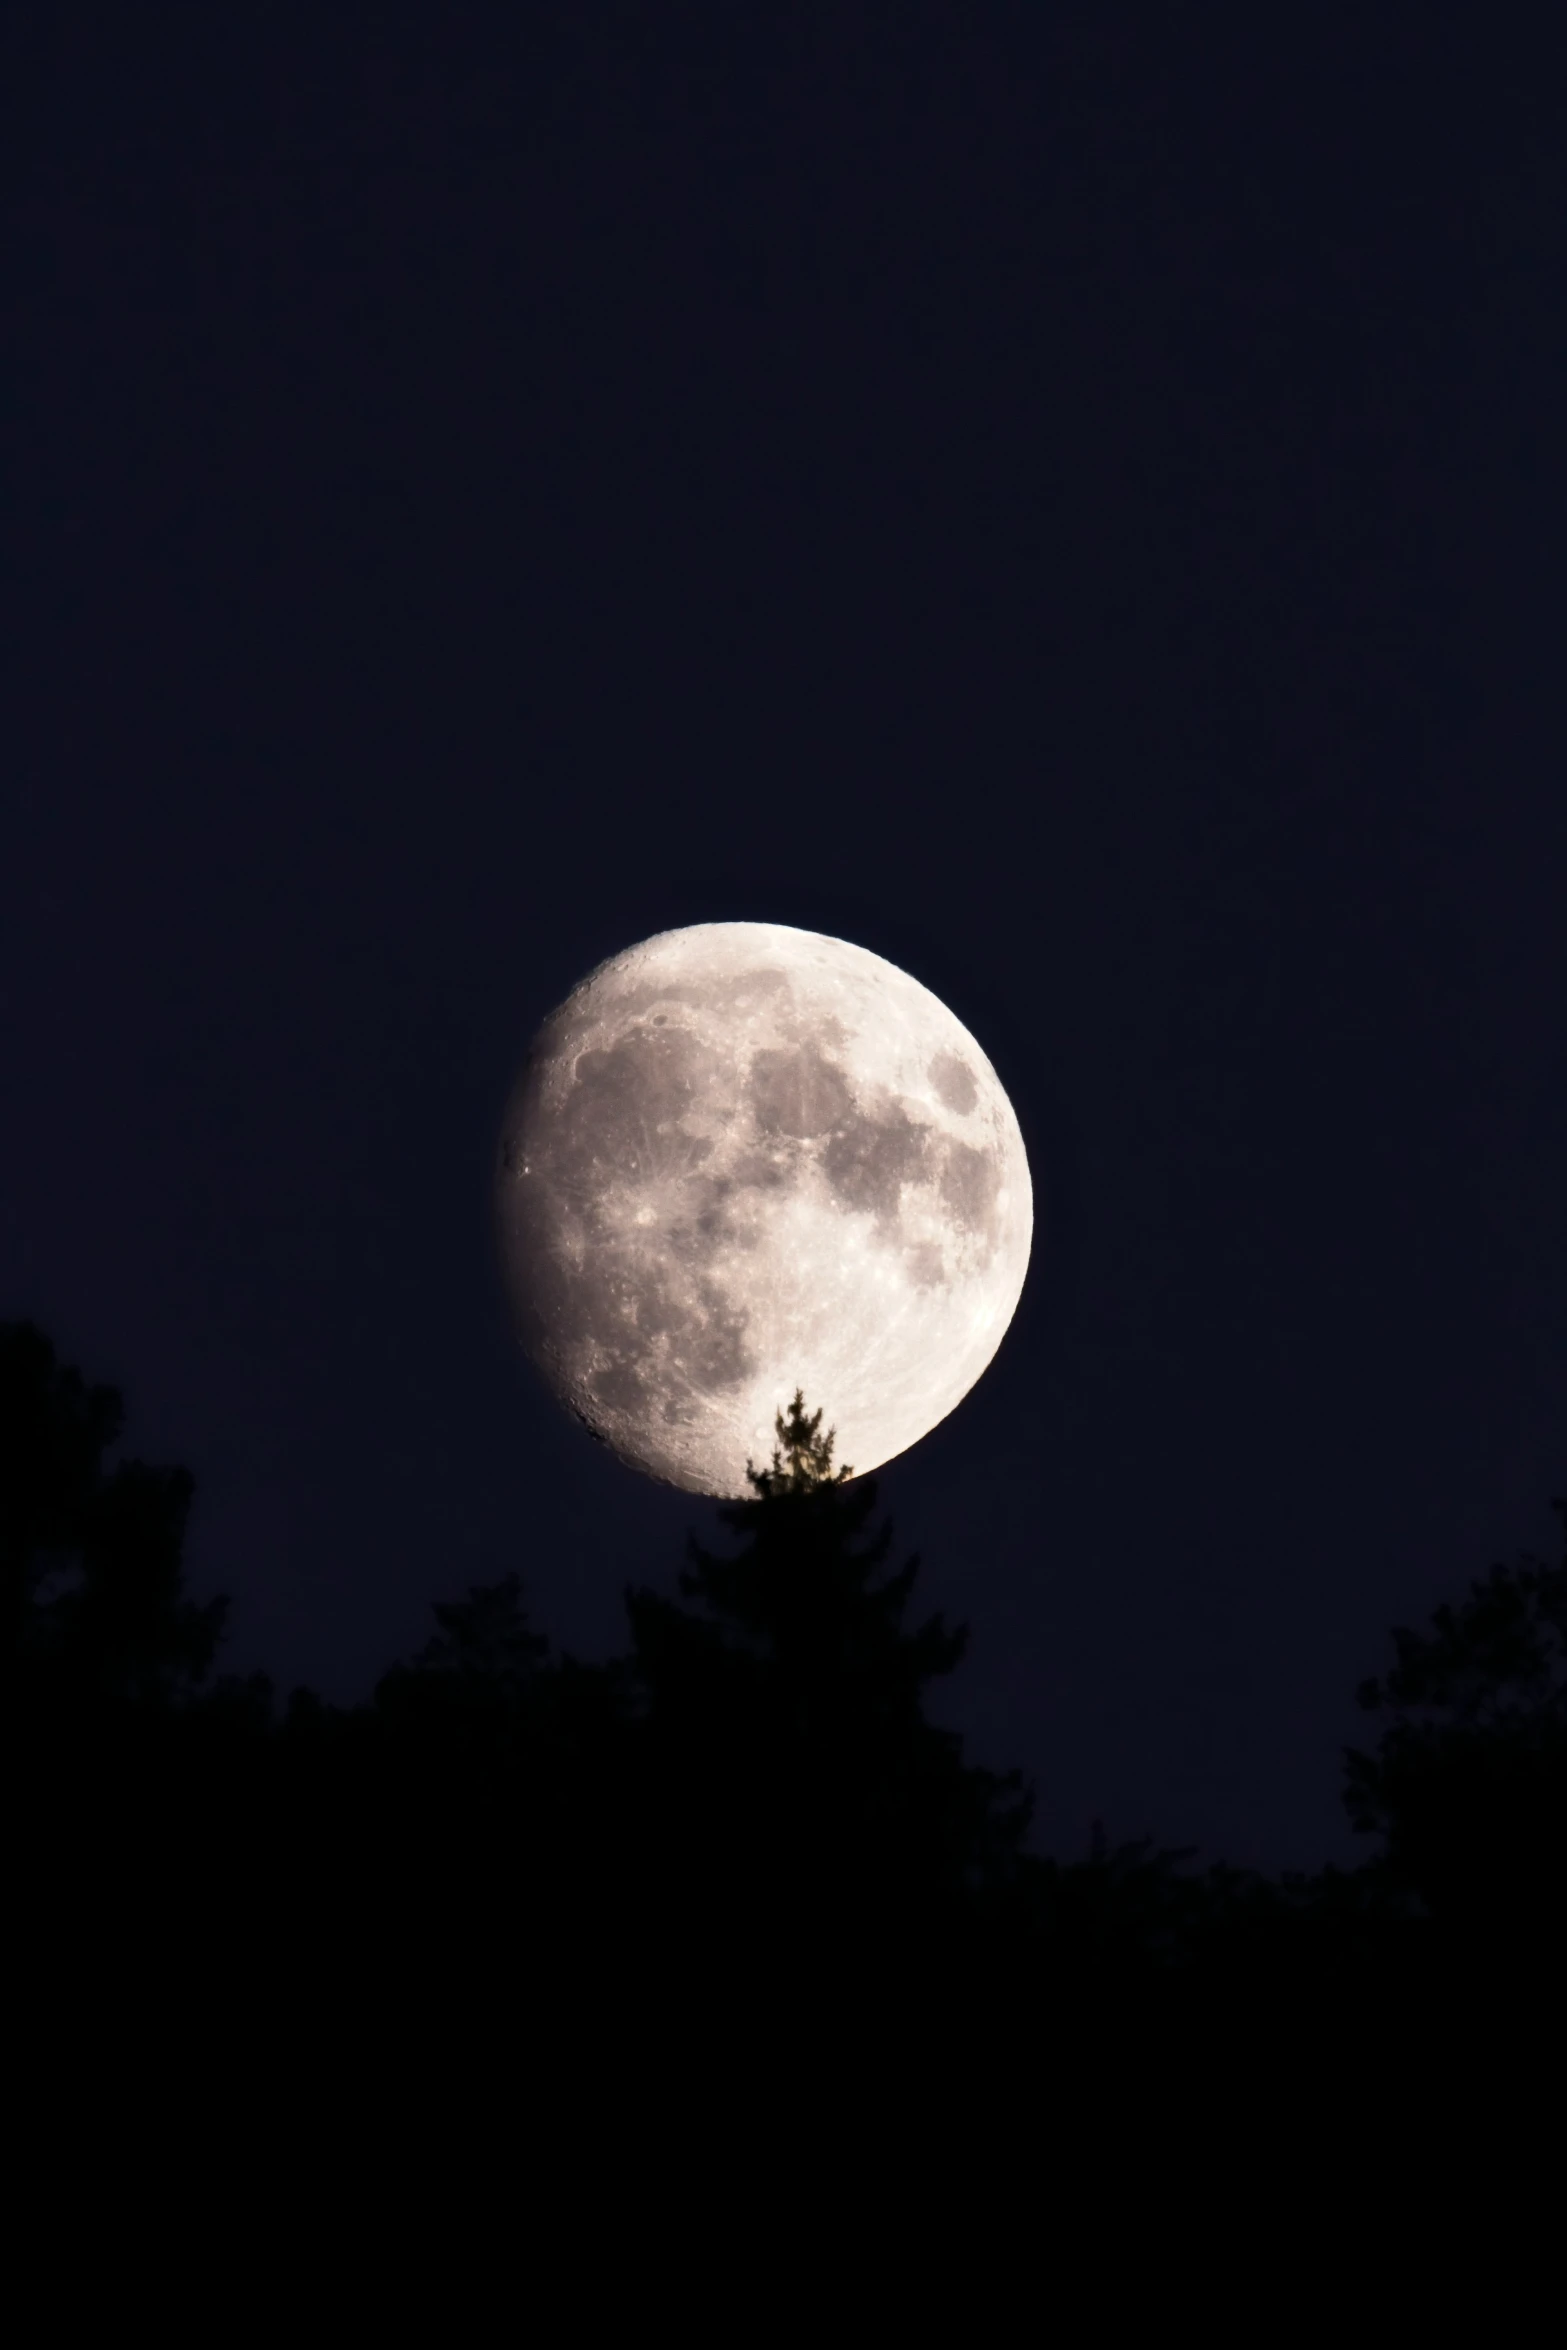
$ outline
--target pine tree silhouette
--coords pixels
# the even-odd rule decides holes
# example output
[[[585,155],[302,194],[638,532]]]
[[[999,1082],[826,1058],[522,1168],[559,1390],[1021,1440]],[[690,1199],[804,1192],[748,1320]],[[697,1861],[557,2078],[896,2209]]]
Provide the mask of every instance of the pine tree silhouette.
[[[755,1497],[723,1505],[718,1516],[741,1538],[738,1551],[724,1558],[691,1538],[677,1602],[644,1590],[627,1593],[635,1670],[645,1694],[648,1746],[656,1785],[688,1873],[706,1898],[734,1901],[842,1932],[950,1923],[1016,1868],[1030,1808],[1017,1773],[1003,1778],[964,1764],[960,1738],[925,1719],[926,1690],[960,1663],[968,1633],[936,1614],[911,1627],[907,1621],[919,1558],[890,1573],[891,1522],[870,1533],[877,1488],[833,1463],[834,1437],[797,1389],[786,1416],[780,1411],[770,1466],[746,1466]]]

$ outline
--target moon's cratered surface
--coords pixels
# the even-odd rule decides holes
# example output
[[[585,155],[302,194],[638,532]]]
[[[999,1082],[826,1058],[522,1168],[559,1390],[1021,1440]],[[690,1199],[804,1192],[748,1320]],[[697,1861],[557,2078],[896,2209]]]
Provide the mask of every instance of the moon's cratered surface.
[[[494,1195],[502,1267],[520,1339],[561,1400],[623,1459],[661,1481],[696,1493],[745,1496],[747,1459],[764,1464],[775,1440],[774,1417],[798,1387],[838,1433],[836,1457],[862,1475],[912,1446],[954,1408],[992,1361],[1020,1297],[1032,1242],[1032,1189],[1019,1123],[988,1059],[950,1010],[913,978],[867,950],[834,938],[775,925],[729,921],[666,931],[613,957],[589,975],[541,1026],[503,1117]]]

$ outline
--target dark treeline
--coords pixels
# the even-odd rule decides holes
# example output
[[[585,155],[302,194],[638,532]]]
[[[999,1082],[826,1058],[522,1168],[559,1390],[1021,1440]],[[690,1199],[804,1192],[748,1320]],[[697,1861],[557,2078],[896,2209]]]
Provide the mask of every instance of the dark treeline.
[[[9,1876],[40,1973],[86,2004],[160,1996],[219,2038],[287,2012],[326,2033],[384,2011],[481,2064],[528,2027],[651,2010],[674,2040],[754,2043],[792,2023],[853,2012],[861,2037],[963,2015],[969,2037],[1021,2055],[1174,2015],[1239,2042],[1257,2018],[1386,2023],[1477,1987],[1552,1982],[1567,1944],[1567,1562],[1498,1567],[1421,1632],[1396,1631],[1393,1668],[1361,1689],[1376,1739],[1345,1759],[1344,1799],[1369,1848],[1363,1867],[1274,1880],[1134,1842],[1063,1862],[1033,1849],[1022,1781],[977,1768],[925,1715],[926,1692],[962,1660],[965,1632],[916,1606],[917,1560],[896,1563],[872,1484],[833,1467],[831,1434],[796,1395],[751,1498],[724,1508],[728,1553],[691,1546],[675,1597],[630,1588],[626,1652],[601,1666],[551,1654],[515,1573],[434,1607],[434,1636],[351,1708],[217,1670],[228,1603],[195,1604],[183,1590],[182,1541],[194,1483],[186,1470],[107,1460],[122,1432],[121,1398],[68,1368],[33,1324],[0,1325],[0,1560],[4,1588],[3,1699],[12,1747]]]

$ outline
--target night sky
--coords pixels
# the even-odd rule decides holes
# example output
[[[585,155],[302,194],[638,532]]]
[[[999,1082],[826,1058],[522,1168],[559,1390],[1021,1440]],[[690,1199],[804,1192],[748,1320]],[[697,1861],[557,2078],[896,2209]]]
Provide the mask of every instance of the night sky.
[[[987,6],[570,5],[36,10],[13,36],[10,569],[0,765],[0,1317],[34,1316],[83,1372],[123,1388],[128,1451],[192,1468],[191,1584],[235,1597],[224,1665],[353,1700],[430,1632],[429,1602],[519,1568],[540,1629],[585,1657],[624,1645],[623,1585],[672,1586],[688,1530],[716,1534],[714,1508],[622,1468],[557,1408],[512,1341],[491,1238],[490,1180],[504,1102],[536,1024],[601,959],[661,928],[747,918],[830,932],[884,955],[942,997],[991,1057],[1019,1115],[1035,1181],[1035,1256],[1017,1317],[989,1371],[947,1422],[877,1479],[925,1595],[972,1626],[971,1654],[938,1703],[976,1756],[1034,1779],[1042,1846],[1078,1858],[1091,1823],[1270,1870],[1359,1857],[1338,1797],[1357,1681],[1385,1664],[1389,1633],[1521,1549],[1554,1556],[1567,1469],[1567,803],[1563,753],[1567,211],[1561,38],[1438,11],[1301,12]]]

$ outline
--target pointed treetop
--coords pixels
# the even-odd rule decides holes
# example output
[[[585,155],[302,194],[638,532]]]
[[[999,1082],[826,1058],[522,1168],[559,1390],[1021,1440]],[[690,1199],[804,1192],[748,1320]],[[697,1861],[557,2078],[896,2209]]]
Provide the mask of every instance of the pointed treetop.
[[[759,1471],[747,1459],[747,1477],[759,1496],[765,1499],[782,1494],[807,1494],[825,1487],[839,1487],[850,1481],[854,1471],[847,1465],[834,1469],[832,1460],[836,1431],[830,1428],[824,1436],[820,1433],[822,1408],[807,1416],[802,1389],[796,1388],[787,1417],[780,1411],[775,1416],[776,1439],[769,1468]]]

